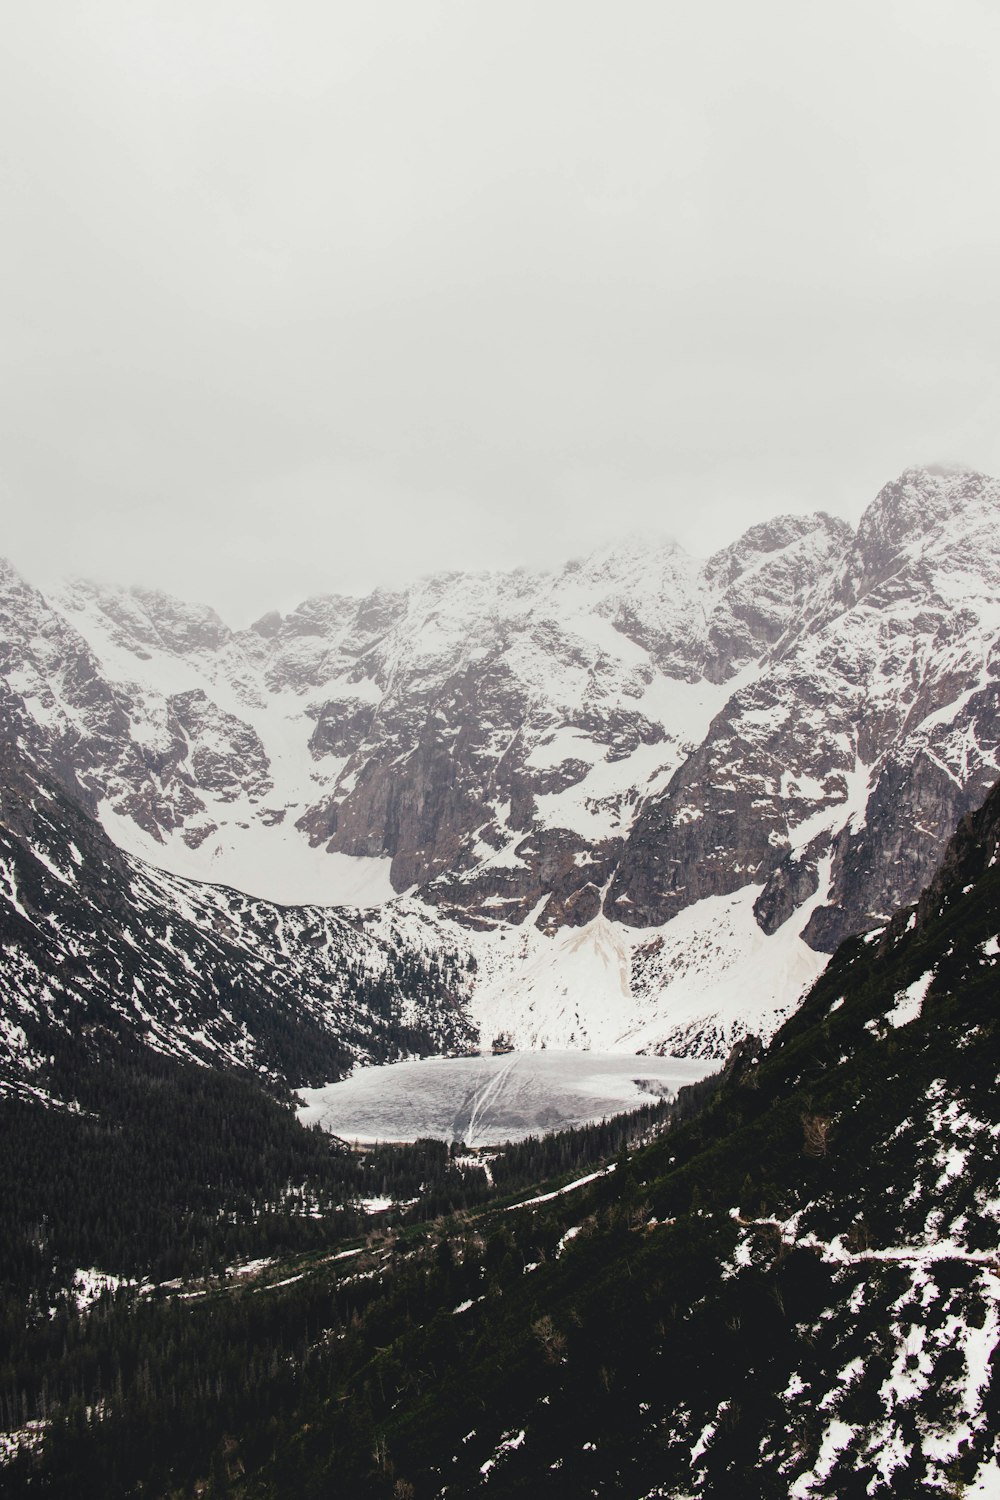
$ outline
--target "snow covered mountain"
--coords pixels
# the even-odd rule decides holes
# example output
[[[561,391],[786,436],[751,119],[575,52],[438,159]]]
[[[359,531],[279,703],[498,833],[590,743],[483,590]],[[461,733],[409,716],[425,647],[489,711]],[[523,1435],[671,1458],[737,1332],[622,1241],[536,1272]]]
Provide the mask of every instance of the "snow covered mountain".
[[[316,598],[234,633],[211,611],[152,592],[75,582],[43,596],[6,566],[0,574],[0,667],[10,736],[24,754],[101,823],[121,850],[176,877],[231,886],[244,897],[204,893],[204,901],[383,908],[364,923],[373,936],[393,921],[400,940],[476,959],[472,1014],[485,1034],[508,1029],[518,1042],[720,1052],[749,1024],[772,1025],[811,981],[838,940],[916,895],[959,817],[982,799],[997,770],[1000,609],[1000,484],[977,473],[919,469],[885,486],[856,532],[830,516],[784,517],[757,527],[704,563],[668,543],[636,538],[553,572],[434,576],[398,593]],[[305,932],[311,919],[288,912],[284,924]]]
[[[627,831],[636,797],[674,771],[729,695],[724,685],[782,634],[798,601],[840,555],[848,538],[843,523],[816,517],[786,519],[758,528],[703,566],[669,543],[632,542],[549,574],[449,575],[424,580],[404,594],[308,600],[288,617],[266,616],[248,631],[231,633],[212,612],[148,592],[72,584],[47,601],[8,572],[4,580],[11,685],[22,694],[36,731],[85,767],[101,819],[120,843],[178,873],[226,881],[284,901],[376,901],[419,885],[438,905],[490,921],[520,919],[551,891],[550,925],[582,919],[572,894],[609,875],[614,842]],[[517,850],[530,830],[537,847]]]
[[[113,1057],[126,1060],[138,1048],[253,1075],[284,1088],[329,1080],[355,1064],[467,1048],[472,1036],[465,1009],[469,981],[455,954],[440,947],[420,952],[417,933],[403,936],[389,913],[375,933],[335,908],[284,909],[230,890],[171,876],[120,852],[92,817],[8,746],[0,750],[0,1090],[72,1106],[80,1069]]]
[[[642,926],[660,922],[703,897],[746,887],[748,877],[765,882],[754,911],[763,930],[773,932],[822,887],[822,901],[810,912],[805,940],[828,952],[849,932],[872,925],[916,894],[959,816],[980,803],[997,774],[1000,649],[1000,484],[973,473],[912,470],[881,491],[842,559],[799,608],[783,637],[729,700],[700,746],[663,794],[646,800],[606,903],[609,916]]]

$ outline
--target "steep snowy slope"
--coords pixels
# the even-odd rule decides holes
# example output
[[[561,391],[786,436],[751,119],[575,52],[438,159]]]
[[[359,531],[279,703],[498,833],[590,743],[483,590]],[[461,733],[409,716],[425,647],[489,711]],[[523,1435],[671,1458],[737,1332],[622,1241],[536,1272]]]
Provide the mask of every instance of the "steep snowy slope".
[[[436,941],[433,952],[420,950],[418,932],[403,939],[388,914],[376,934],[331,908],[286,910],[235,892],[171,877],[123,854],[67,794],[6,745],[0,755],[0,1089],[72,1100],[75,1073],[82,1063],[143,1048],[253,1074],[281,1086],[324,1082],[360,1062],[464,1048],[472,1035],[462,1007],[469,981],[456,955]]]
[[[484,1042],[503,1031],[520,1047],[581,1047],[605,1050],[722,1058],[746,1032],[770,1035],[821,971],[826,959],[803,942],[791,923],[769,937],[754,920],[753,903],[761,888],[754,885],[732,896],[707,897],[656,930],[630,928],[599,914],[582,928],[564,928],[549,936],[528,922],[516,934],[470,934],[466,940],[478,963],[470,1009]]]
[[[752,682],[739,687],[713,722],[703,742],[660,796],[650,797],[630,836],[604,908],[609,917],[642,927],[662,923],[697,900],[763,883],[755,910],[760,926],[770,934],[791,918],[813,946],[828,951],[847,933],[873,923],[916,894],[959,816],[980,802],[996,775],[1000,718],[1000,484],[975,473],[915,470],[885,488],[869,508],[846,555],[800,609]]]

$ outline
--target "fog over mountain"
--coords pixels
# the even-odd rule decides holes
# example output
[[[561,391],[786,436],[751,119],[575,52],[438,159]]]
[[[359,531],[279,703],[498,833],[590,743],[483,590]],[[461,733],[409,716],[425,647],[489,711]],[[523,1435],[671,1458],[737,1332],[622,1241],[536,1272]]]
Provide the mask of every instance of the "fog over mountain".
[[[688,9],[639,0],[615,16],[594,0],[513,1],[502,8],[394,0],[363,8],[305,0],[289,15],[266,2],[57,4],[17,7],[8,19],[0,68],[0,124],[6,148],[0,430],[3,553],[41,583],[74,570],[211,602],[235,626],[313,593],[396,587],[429,570],[555,566],[633,528],[664,531],[701,556],[771,515],[827,510],[856,524],[864,504],[902,464],[956,459],[1000,473],[996,194],[995,68],[1000,18],[980,0],[846,1],[826,16],[788,0],[751,8],[726,0]]]

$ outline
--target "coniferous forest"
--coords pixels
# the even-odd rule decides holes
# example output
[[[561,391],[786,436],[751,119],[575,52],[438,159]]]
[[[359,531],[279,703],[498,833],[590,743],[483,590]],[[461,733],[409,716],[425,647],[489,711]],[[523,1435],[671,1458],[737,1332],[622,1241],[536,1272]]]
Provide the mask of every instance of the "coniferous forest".
[[[437,1267],[454,1258],[447,1247],[457,1224],[548,1179],[558,1181],[593,1168],[624,1147],[662,1128],[671,1108],[662,1100],[600,1124],[482,1154],[435,1140],[357,1150],[297,1121],[287,1100],[264,1091],[256,1081],[135,1050],[79,1076],[74,1109],[53,1109],[28,1098],[0,1099],[0,1234],[4,1245],[0,1395],[3,1429],[46,1431],[42,1455],[27,1448],[5,1471],[6,1483],[42,1493],[130,1494],[200,1482],[225,1434],[253,1422],[261,1402],[295,1405],[319,1348],[359,1337],[373,1306],[385,1303],[380,1268],[390,1252],[395,1263]],[[371,1214],[364,1200],[389,1200],[394,1207]],[[78,1273],[99,1266],[100,1279]]]
[[[7,1493],[67,1497],[423,1497],[464,1494],[760,1497],[962,1494],[989,1462],[1000,1419],[988,1358],[997,1321],[998,1029],[994,956],[1000,900],[1000,791],[957,835],[941,872],[920,901],[881,932],[845,942],[804,1003],[766,1047],[743,1043],[719,1078],[627,1118],[476,1158],[440,1142],[355,1153],[298,1125],[285,1104],[247,1081],[135,1058],[88,1086],[72,1114],[9,1103],[2,1203],[4,1242],[16,1246],[4,1292],[3,1423],[22,1437],[3,1474]],[[88,1258],[130,1281],[81,1306],[68,1275]],[[383,1218],[346,1206],[379,1193],[399,1204]]]

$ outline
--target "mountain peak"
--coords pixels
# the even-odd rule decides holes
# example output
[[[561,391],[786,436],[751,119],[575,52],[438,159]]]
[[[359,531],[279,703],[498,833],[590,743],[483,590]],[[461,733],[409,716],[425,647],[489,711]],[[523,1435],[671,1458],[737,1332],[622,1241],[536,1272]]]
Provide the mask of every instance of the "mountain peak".
[[[992,509],[1000,504],[1000,481],[972,469],[934,465],[907,469],[883,487],[862,516],[857,533],[857,546],[865,560],[865,572],[881,576],[890,561],[907,547],[961,529],[982,519],[984,504]]]
[[[764,522],[755,523],[733,542],[720,549],[707,560],[704,567],[705,577],[709,582],[724,587],[766,557],[778,552],[810,535],[819,534],[835,547],[847,548],[853,533],[847,522],[826,512],[820,511],[806,514],[790,513],[782,514]]]

